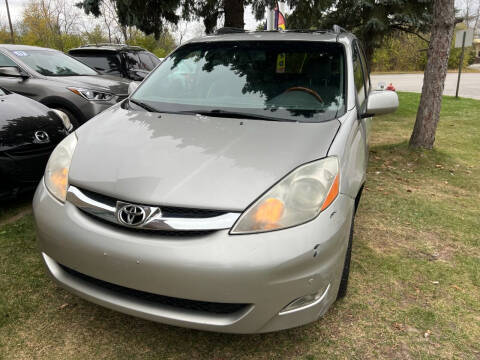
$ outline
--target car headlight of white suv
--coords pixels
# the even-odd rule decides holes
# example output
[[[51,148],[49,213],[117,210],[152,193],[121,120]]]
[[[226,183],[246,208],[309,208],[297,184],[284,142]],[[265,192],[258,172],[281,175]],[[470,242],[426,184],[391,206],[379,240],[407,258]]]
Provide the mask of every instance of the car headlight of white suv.
[[[74,132],[72,133],[59,143],[50,156],[45,171],[44,178],[45,184],[50,193],[61,202],[65,202],[68,185],[68,176],[71,162],[75,148],[77,144],[77,138]]]
[[[337,158],[333,156],[305,164],[295,169],[276,184],[245,210],[231,230],[230,234],[239,234],[263,232],[282,229],[302,224],[313,219],[330,205],[338,195],[339,189],[339,163]]]

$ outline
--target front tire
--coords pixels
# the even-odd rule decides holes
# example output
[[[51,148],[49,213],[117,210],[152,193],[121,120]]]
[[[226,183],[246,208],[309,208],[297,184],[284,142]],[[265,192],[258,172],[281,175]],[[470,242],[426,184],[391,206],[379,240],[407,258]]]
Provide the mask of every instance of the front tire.
[[[337,300],[344,298],[347,294],[348,282],[349,278],[351,258],[352,248],[352,244],[354,228],[354,224],[355,212],[352,217],[352,220],[350,229],[348,245],[342,274],[339,289],[337,295]]]

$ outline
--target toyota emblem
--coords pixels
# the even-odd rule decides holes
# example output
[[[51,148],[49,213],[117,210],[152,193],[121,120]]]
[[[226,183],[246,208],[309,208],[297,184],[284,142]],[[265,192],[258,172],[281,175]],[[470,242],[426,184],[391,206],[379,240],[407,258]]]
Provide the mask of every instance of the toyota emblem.
[[[140,206],[129,204],[124,205],[118,210],[117,217],[120,223],[130,226],[136,226],[140,225],[144,223],[146,219],[146,212],[144,208]]]

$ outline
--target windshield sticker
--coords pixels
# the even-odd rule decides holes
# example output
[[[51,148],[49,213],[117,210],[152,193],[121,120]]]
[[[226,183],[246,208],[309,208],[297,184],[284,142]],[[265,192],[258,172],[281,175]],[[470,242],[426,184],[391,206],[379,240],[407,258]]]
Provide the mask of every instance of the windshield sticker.
[[[277,56],[276,73],[284,73],[285,71],[285,57],[286,57],[285,53],[279,53]]]
[[[22,57],[29,56],[26,52],[22,51],[13,51],[14,52],[12,53],[18,57]]]

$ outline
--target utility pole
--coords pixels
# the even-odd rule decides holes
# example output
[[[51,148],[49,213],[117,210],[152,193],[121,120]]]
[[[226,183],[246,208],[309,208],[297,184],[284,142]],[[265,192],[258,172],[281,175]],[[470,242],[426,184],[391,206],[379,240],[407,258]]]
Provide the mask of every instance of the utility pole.
[[[8,20],[9,22],[10,32],[12,44],[15,43],[13,28],[11,20],[10,12],[9,9],[8,0],[5,0],[7,12]]]
[[[462,48],[459,63],[459,68],[457,84],[456,89],[456,93],[455,97],[458,98],[459,89],[460,79],[462,71],[464,55],[465,46],[465,42],[467,33],[466,30],[464,33],[463,31],[462,42]]]

